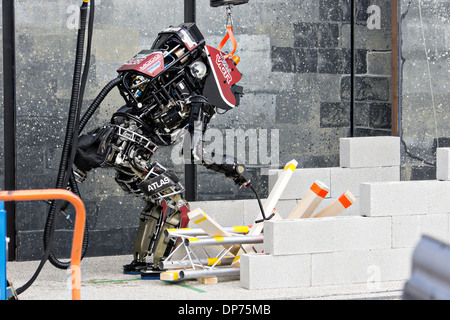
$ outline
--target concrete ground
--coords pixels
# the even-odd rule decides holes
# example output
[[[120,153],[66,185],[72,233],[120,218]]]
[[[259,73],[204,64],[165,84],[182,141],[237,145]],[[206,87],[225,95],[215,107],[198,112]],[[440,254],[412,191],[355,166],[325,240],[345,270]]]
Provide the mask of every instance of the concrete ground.
[[[177,283],[170,283],[158,280],[142,280],[138,275],[125,275],[122,271],[122,265],[129,263],[131,256],[125,256],[116,256],[84,258],[82,262],[82,289],[81,294],[83,300],[209,300],[392,300],[401,299],[404,283],[403,281],[398,281],[377,283],[293,288],[260,290],[248,290],[241,287],[239,277],[221,277],[216,285],[205,285],[196,280],[189,280]],[[48,261],[33,285],[19,296],[19,300],[71,300],[71,287],[69,275],[69,271],[55,268]],[[13,288],[19,288],[30,279],[39,264],[39,261],[7,262],[7,277],[13,284]]]

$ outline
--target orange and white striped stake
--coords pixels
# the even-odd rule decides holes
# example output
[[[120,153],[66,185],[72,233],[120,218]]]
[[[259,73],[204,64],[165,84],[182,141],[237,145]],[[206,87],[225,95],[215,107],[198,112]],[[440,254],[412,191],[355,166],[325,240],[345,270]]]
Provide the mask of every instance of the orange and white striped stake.
[[[344,193],[337,199],[324,208],[315,215],[314,218],[327,217],[333,217],[338,215],[341,213],[355,202],[355,198],[351,193],[350,191],[347,191]]]
[[[329,187],[320,181],[316,180],[309,189],[290,214],[287,219],[310,218],[314,211],[319,205],[329,192]]]

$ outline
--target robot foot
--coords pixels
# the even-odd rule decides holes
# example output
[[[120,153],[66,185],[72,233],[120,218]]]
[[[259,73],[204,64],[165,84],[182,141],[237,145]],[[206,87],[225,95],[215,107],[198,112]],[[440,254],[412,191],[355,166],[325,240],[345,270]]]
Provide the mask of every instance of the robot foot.
[[[131,263],[123,266],[123,270],[124,274],[139,275],[141,272],[143,270],[150,266],[152,264],[143,261],[133,260]]]
[[[164,272],[168,270],[162,270],[158,268],[152,267],[154,266],[149,266],[149,267],[141,271],[141,279],[146,280],[160,280],[160,275],[163,271]]]

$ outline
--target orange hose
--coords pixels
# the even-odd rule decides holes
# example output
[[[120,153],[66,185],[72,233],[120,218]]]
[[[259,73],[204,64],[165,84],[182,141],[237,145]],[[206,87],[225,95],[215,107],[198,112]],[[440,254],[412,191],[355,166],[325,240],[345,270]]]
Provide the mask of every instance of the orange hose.
[[[81,300],[81,270],[80,265],[81,261],[82,247],[84,232],[86,217],[85,206],[81,199],[76,195],[68,190],[60,189],[37,189],[35,190],[26,190],[4,191],[0,191],[0,201],[18,201],[41,200],[59,199],[68,201],[75,207],[76,215],[71,254],[71,269],[72,291],[72,300]]]

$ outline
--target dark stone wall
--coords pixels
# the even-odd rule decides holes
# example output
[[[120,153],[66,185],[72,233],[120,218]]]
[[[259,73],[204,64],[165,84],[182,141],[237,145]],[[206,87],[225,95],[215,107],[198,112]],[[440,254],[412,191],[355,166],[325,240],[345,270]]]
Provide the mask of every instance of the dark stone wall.
[[[401,12],[402,16],[401,27],[402,52],[401,59],[401,104],[402,178],[406,180],[436,179],[436,147],[450,147],[450,120],[449,59],[450,1],[402,1],[401,3]]]

